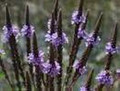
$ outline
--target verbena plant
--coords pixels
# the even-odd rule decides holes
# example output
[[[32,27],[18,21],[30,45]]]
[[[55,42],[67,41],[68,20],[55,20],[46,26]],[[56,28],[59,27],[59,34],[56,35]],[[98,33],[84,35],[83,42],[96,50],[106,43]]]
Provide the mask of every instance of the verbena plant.
[[[54,8],[52,12],[51,17],[48,22],[48,31],[46,35],[45,36],[45,41],[48,42],[49,46],[49,54],[47,58],[44,57],[44,52],[38,48],[38,42],[34,28],[35,27],[30,24],[29,17],[29,8],[27,5],[26,10],[26,21],[21,31],[14,25],[12,24],[7,4],[6,7],[6,23],[4,27],[3,28],[3,42],[9,45],[11,61],[12,62],[14,77],[10,77],[3,62],[2,55],[4,54],[4,50],[1,49],[0,52],[1,56],[0,57],[0,64],[1,68],[5,75],[5,77],[8,82],[10,86],[12,91],[17,91],[15,90],[24,91],[22,90],[31,91],[73,91],[73,87],[74,87],[79,77],[86,73],[87,69],[86,65],[89,57],[93,48],[98,45],[101,39],[100,40],[99,33],[100,27],[102,20],[103,15],[102,11],[99,15],[92,33],[88,34],[86,31],[86,27],[88,19],[89,11],[83,12],[83,6],[84,0],[80,0],[79,6],[78,10],[74,11],[72,15],[71,23],[75,26],[73,42],[72,41],[71,51],[70,49],[68,64],[66,70],[65,70],[63,62],[63,45],[68,43],[69,42],[67,36],[64,32],[62,28],[62,11],[60,7],[59,9],[59,5],[58,0],[55,0]],[[116,74],[119,78],[120,72],[119,68],[117,71],[113,72],[110,71],[111,64],[113,56],[115,53],[119,52],[119,47],[116,46],[117,36],[117,26],[118,24],[116,22],[112,35],[111,40],[106,44],[105,49],[107,58],[106,61],[104,69],[96,76],[96,80],[98,81],[98,85],[94,87],[93,88],[94,83],[92,86],[92,80],[94,69],[91,69],[91,70],[88,75],[86,80],[82,87],[80,87],[80,91],[103,91],[103,88],[106,87],[106,91],[110,90],[113,86],[115,81],[116,81]],[[26,42],[26,47],[27,63],[25,58],[23,62],[18,49],[18,36],[24,37]],[[76,61],[76,56],[78,52],[80,43],[84,42],[86,46],[86,48],[83,53],[79,60]],[[23,64],[28,64],[24,66]],[[12,78],[14,79],[9,79]]]

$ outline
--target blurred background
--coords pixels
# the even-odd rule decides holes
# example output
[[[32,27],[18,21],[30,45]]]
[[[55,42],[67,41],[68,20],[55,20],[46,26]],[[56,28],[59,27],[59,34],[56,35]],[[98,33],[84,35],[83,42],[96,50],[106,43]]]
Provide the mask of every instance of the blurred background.
[[[104,47],[106,43],[107,42],[111,39],[110,38],[112,31],[114,28],[115,22],[118,22],[119,24],[120,18],[120,1],[118,0],[84,0],[84,14],[89,8],[90,13],[89,14],[89,19],[86,30],[89,32],[91,32],[94,28],[95,23],[98,16],[101,11],[104,13],[104,18],[103,16],[102,24],[100,29],[101,43],[97,46],[95,47],[90,56],[88,64],[87,63],[88,67],[96,69],[95,70],[95,75],[104,67],[105,59],[105,54]],[[8,4],[10,11],[13,24],[17,24],[21,29],[22,27],[25,22],[25,16],[24,18],[25,12],[25,8],[26,4],[29,5],[30,11],[30,20],[31,24],[35,26],[35,29],[37,33],[37,36],[40,49],[44,50],[47,54],[48,45],[47,45],[44,40],[44,36],[47,31],[47,22],[50,17],[51,17],[51,13],[53,8],[54,2],[54,0],[0,0],[0,34],[2,34],[2,27],[4,26],[5,22],[5,5]],[[63,16],[63,28],[64,32],[66,32],[69,38],[69,44],[65,45],[64,50],[64,64],[67,65],[68,61],[68,55],[71,47],[74,30],[74,26],[72,25],[71,24],[71,16],[73,11],[76,10],[77,10],[78,6],[79,0],[59,0],[60,7],[62,8]],[[5,85],[8,83],[4,80],[4,75],[1,70],[0,72],[0,91],[11,91],[6,88],[7,87],[9,86]],[[111,70],[113,71],[117,68],[120,68],[120,54],[118,54],[114,56],[114,57]],[[19,45],[20,53],[21,51],[21,57],[25,52],[25,43],[24,38],[20,38],[20,41],[18,41]],[[82,54],[85,48],[85,44],[83,42],[80,46],[77,59],[80,59],[80,57]],[[79,87],[83,84],[81,79],[85,80],[85,76],[79,80],[75,88],[75,91],[77,91]],[[3,58],[7,59],[5,61],[6,65],[10,70],[9,64],[10,62],[9,55]],[[1,48],[3,48],[5,49],[7,45],[0,43]],[[117,44],[118,46],[120,45],[119,38],[120,38],[118,33],[118,40]],[[118,84],[117,82],[115,87],[117,88]],[[120,91],[116,89],[115,89],[114,91]],[[8,52],[7,50],[6,48],[6,52]],[[92,83],[96,83],[95,81]],[[118,31],[119,33],[120,33],[120,31]]]

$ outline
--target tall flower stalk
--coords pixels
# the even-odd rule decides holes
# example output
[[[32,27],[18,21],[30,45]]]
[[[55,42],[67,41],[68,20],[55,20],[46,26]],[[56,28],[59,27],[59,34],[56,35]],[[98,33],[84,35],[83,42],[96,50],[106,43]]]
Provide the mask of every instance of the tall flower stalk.
[[[6,5],[6,27],[5,25],[6,30],[4,30],[4,32],[5,36],[8,41],[9,45],[10,45],[11,55],[12,60],[14,69],[16,79],[18,88],[20,89],[18,90],[21,90],[21,86],[19,72],[20,74],[23,79],[24,82],[25,80],[24,73],[22,68],[20,59],[17,47],[16,39],[17,35],[15,34],[17,34],[16,30],[13,29],[16,29],[12,26],[9,13],[8,7]]]
[[[113,55],[113,54],[117,52],[112,52],[115,50],[112,50],[116,48],[117,34],[117,22],[114,29],[114,33],[113,31],[112,36],[110,43],[109,41],[110,45],[108,45],[110,46],[106,45],[107,48],[106,49],[108,49],[109,46],[109,50],[107,50],[106,50],[107,56],[107,58],[104,70],[103,72],[100,73],[102,74],[98,73],[101,75],[97,75],[100,77],[96,79],[99,81],[99,85],[97,86],[96,91],[102,91],[102,90],[105,84],[106,86],[106,84],[109,85],[109,84],[112,85],[113,83],[113,77],[111,76],[110,69],[112,61]],[[101,78],[101,81],[98,80]],[[102,76],[105,75],[104,77]],[[108,84],[107,83],[108,81]]]
[[[51,42],[50,45],[49,56],[50,54],[49,59],[49,61],[51,65],[54,65],[55,59],[55,47]],[[55,18],[54,13],[52,13],[51,26],[50,25],[51,31],[50,29],[50,34],[51,36],[54,32],[55,34],[55,25],[54,27],[55,22]],[[54,77],[50,77],[50,75],[48,79],[49,79],[49,87],[50,91],[54,91]]]
[[[23,35],[26,39],[26,47],[27,55],[28,57],[30,52],[31,54],[31,39],[33,35],[34,29],[34,27],[30,24],[29,13],[29,7],[27,4],[26,11],[26,15],[25,19],[26,17],[25,22],[26,22],[22,29],[21,28],[22,37]],[[31,62],[29,65],[29,70],[32,78],[33,84],[34,82],[34,77],[33,70],[33,66]]]
[[[92,36],[94,39],[94,41],[92,41],[89,43],[82,56],[78,63],[76,63],[75,67],[74,65],[75,71],[74,76],[73,76],[71,84],[70,82],[70,87],[74,85],[78,78],[83,74],[84,74],[85,70],[85,68],[87,61],[94,46],[94,45],[98,40],[97,41],[100,26],[103,14],[101,12],[100,16],[99,16],[95,26],[94,31],[92,35]]]
[[[58,58],[57,59],[59,64],[61,68],[60,70],[60,74],[58,76],[58,80],[57,84],[58,84],[57,88],[59,88],[56,90],[61,91],[62,87],[62,69],[63,71],[62,66],[62,58],[63,60],[62,50],[63,48],[61,43],[57,48],[58,54]],[[58,29],[57,30],[58,36],[62,41],[62,32],[63,34],[62,29],[62,12],[60,8],[58,16]]]
[[[75,23],[75,27],[74,36],[72,47],[69,57],[69,64],[67,68],[67,73],[65,81],[65,84],[68,85],[70,77],[71,77],[72,69],[73,71],[72,66],[75,60],[78,49],[82,39],[83,38],[79,39],[78,38],[78,31],[79,27],[82,22],[83,21],[79,21],[81,22]],[[82,14],[83,8],[83,4],[84,0],[80,0],[79,7],[77,13],[77,15],[75,17],[76,19],[74,20],[79,20],[81,17],[83,13]],[[74,17],[73,17],[73,18],[74,18]]]
[[[36,74],[35,72],[36,76],[36,84],[37,90],[41,90],[40,91],[42,90],[42,72],[39,68],[39,65],[41,64],[39,64],[35,66],[35,68]],[[36,34],[34,32],[33,37],[33,54],[35,58],[39,58],[39,54],[37,42]],[[36,59],[36,61],[37,61],[37,60]],[[40,60],[39,59],[39,61],[40,61]]]
[[[47,75],[46,80],[46,91],[50,91],[48,90],[53,91],[54,91],[54,76],[52,76],[54,73],[57,74],[56,72],[58,71],[53,72],[55,67],[56,70],[55,56],[56,56],[55,52],[56,54],[55,44],[53,44],[57,42],[51,43],[52,39],[53,41],[52,34],[54,38],[54,35],[53,35],[55,32],[57,28],[56,24],[58,16],[58,7],[59,1],[57,0],[55,0],[53,12],[52,10],[52,16],[49,22],[48,28],[49,30],[48,37],[49,35],[48,40],[50,40],[49,43],[50,41],[49,45],[50,43],[49,48],[50,48],[49,51],[49,60],[48,60],[51,66],[52,67],[47,67],[51,69],[50,70],[48,73],[50,75]]]

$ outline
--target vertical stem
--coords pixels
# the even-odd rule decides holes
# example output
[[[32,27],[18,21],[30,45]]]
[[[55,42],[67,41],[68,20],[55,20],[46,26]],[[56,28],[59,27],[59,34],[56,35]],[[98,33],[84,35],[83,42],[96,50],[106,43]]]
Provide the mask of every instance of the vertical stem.
[[[28,72],[26,72],[26,82],[25,83],[26,87],[26,91],[32,91],[32,89],[30,77]]]
[[[34,67],[37,69],[35,69],[36,71],[36,83],[37,89],[38,91],[42,91],[42,89],[41,84],[42,86],[41,82],[41,78],[42,74],[41,76],[41,69],[40,71],[39,66]],[[37,40],[35,32],[34,31],[33,38],[33,53],[36,59],[37,58],[39,57],[39,53],[38,48]]]
[[[55,57],[55,47],[51,42],[50,44],[50,48],[49,53],[50,55],[49,60],[51,65],[54,65]],[[53,12],[52,14],[51,24],[50,28],[51,26],[50,31],[51,36],[55,31],[55,16]],[[49,81],[49,87],[50,91],[54,91],[54,77],[49,77],[51,76],[48,77]]]
[[[0,65],[2,69],[3,73],[4,71],[5,77],[11,87],[12,91],[14,91],[14,87],[9,78],[9,76],[7,72],[3,63],[3,61],[0,56]]]
[[[30,52],[31,54],[31,38],[26,36],[26,47],[27,51],[27,55],[28,57]],[[28,25],[28,32],[30,28],[30,21],[29,17],[30,19],[29,14],[29,6],[27,4],[26,9],[26,19],[25,17],[26,21],[25,20],[27,27]],[[33,82],[34,85],[34,80],[33,67],[32,62],[31,64],[30,62],[29,67],[30,74],[32,78],[31,78]]]
[[[57,78],[57,83],[58,87],[57,85],[57,91],[61,91],[62,89],[62,69],[63,71],[62,66],[62,62],[63,56],[62,55],[62,51],[63,47],[62,49],[62,44],[60,44],[57,49],[58,53],[58,58],[57,59],[60,66],[61,67],[60,72],[60,73]],[[62,13],[60,8],[59,12],[58,19],[58,29],[57,34],[58,32],[58,37],[61,38],[62,41]]]
[[[114,32],[112,33],[112,37],[111,41],[113,49],[114,48],[116,48],[117,36],[117,23],[116,23],[114,28]],[[109,70],[111,66],[113,54],[109,53],[107,56],[106,65],[105,66],[105,70]]]
[[[68,85],[70,77],[71,77],[72,70],[72,66],[76,57],[76,56],[78,49],[79,45],[81,42],[81,40],[78,40],[77,36],[79,27],[81,23],[75,25],[75,29],[74,38],[71,51],[69,57],[69,64],[67,68],[67,75],[65,81],[66,79],[65,84]],[[78,11],[78,16],[79,18],[82,14],[83,6],[83,1],[85,0],[80,0]],[[76,51],[76,49],[77,49],[77,50]]]
[[[16,44],[15,43],[15,38],[13,34],[12,34],[9,39],[9,43],[11,50],[11,54],[12,58],[11,56],[13,63],[14,70],[16,81],[17,81],[17,85],[19,89],[19,91],[21,91],[21,88],[19,76],[19,70],[18,63],[16,59],[16,55],[15,50],[16,46],[15,48]],[[8,31],[11,31],[11,27],[12,27],[9,13],[8,7],[6,5],[6,26],[8,29]],[[19,61],[19,60],[18,59],[18,61]]]

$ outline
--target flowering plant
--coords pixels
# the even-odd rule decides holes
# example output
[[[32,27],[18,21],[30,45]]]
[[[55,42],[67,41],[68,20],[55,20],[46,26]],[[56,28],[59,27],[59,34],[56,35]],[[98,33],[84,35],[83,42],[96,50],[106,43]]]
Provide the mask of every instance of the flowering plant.
[[[29,15],[29,8],[27,5],[26,10],[26,21],[22,28],[23,29],[18,28],[14,25],[12,24],[9,10],[7,5],[6,8],[6,23],[4,27],[3,28],[3,43],[8,44],[9,46],[10,51],[11,55],[10,54],[12,64],[15,81],[12,81],[12,80],[5,67],[2,56],[3,54],[6,55],[4,50],[0,48],[0,64],[1,68],[5,75],[5,77],[9,84],[12,90],[13,91],[20,90],[18,91],[23,91],[24,88],[28,91],[33,91],[34,88],[37,91],[72,91],[78,79],[82,76],[86,75],[89,70],[90,67],[87,65],[90,54],[92,54],[93,49],[97,46],[98,46],[102,39],[99,34],[101,24],[103,15],[102,11],[98,17],[95,26],[93,30],[90,34],[86,32],[86,27],[88,20],[88,10],[85,14],[83,11],[83,0],[80,0],[79,6],[78,10],[76,10],[73,12],[71,21],[72,25],[75,25],[73,40],[69,56],[68,64],[66,68],[64,67],[63,58],[63,51],[64,45],[69,43],[71,41],[68,41],[69,38],[62,28],[62,11],[60,7],[59,9],[59,4],[58,0],[55,0],[55,2],[54,9],[48,22],[48,31],[46,35],[45,36],[45,42],[47,42],[49,46],[48,53],[49,51],[49,54],[46,58],[45,54],[42,49],[39,49],[38,44],[37,35],[34,26],[30,24]],[[115,28],[112,35],[111,40],[107,43],[105,47],[105,51],[107,58],[104,69],[99,73],[98,74],[95,79],[98,83],[98,84],[95,88],[92,84],[92,81],[94,69],[91,68],[86,80],[80,88],[80,91],[102,91],[104,87],[112,87],[117,79],[119,79],[120,74],[120,70],[118,69],[114,72],[111,71],[110,67],[111,67],[113,55],[116,53],[119,53],[119,47],[116,46],[117,40],[117,24],[116,22]],[[18,45],[18,40],[19,42],[18,36],[23,37],[25,38],[26,46],[26,52],[24,56],[28,58],[26,60],[23,56],[23,62],[20,56]],[[78,49],[79,51],[79,45],[83,42],[84,42],[86,46],[86,48],[83,53],[81,57],[77,60]],[[113,76],[119,76],[115,79],[114,80],[115,77]],[[25,66],[22,64],[26,64]]]

